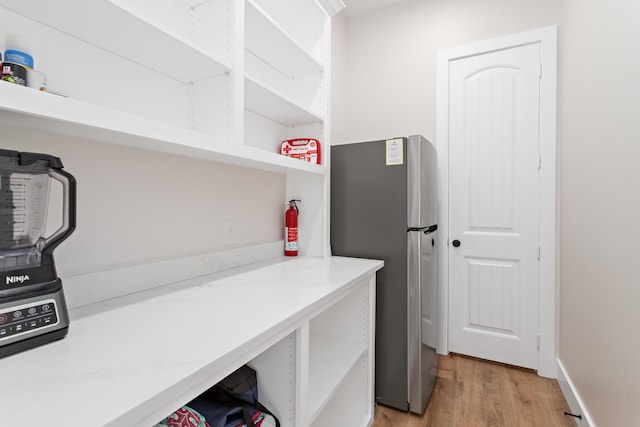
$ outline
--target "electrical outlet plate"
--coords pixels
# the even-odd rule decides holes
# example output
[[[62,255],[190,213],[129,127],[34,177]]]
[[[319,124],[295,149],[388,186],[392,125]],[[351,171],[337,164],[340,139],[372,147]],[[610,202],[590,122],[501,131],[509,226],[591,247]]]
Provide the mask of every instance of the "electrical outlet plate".
[[[234,240],[234,236],[233,223],[229,221],[225,221],[224,224],[224,244],[232,244]]]

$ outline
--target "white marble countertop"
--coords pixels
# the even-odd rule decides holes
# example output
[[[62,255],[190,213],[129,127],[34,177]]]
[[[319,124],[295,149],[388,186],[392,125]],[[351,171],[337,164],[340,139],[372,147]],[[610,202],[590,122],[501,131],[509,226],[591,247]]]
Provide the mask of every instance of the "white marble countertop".
[[[155,289],[78,308],[72,311],[69,335],[64,339],[0,360],[0,425],[5,426],[54,426],[67,427],[152,425],[221,379],[238,366],[256,356],[275,340],[293,331],[300,319],[349,291],[352,285],[382,267],[381,261],[337,257],[323,258],[302,257],[268,262],[198,278]]]

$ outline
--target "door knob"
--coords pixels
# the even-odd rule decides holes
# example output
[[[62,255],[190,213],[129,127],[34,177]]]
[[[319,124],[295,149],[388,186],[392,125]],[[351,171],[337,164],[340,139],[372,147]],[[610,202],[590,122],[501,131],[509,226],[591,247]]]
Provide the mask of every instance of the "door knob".
[[[456,239],[457,240],[453,240],[452,245],[457,248],[458,247],[462,244],[461,243],[460,241]]]

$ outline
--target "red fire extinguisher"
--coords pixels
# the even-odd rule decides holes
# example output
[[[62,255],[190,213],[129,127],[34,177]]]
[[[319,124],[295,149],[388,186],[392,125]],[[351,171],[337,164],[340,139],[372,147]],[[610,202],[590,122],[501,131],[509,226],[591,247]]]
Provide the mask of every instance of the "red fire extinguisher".
[[[298,256],[298,215],[299,213],[296,202],[296,198],[289,201],[289,207],[286,212],[285,217],[285,256]]]

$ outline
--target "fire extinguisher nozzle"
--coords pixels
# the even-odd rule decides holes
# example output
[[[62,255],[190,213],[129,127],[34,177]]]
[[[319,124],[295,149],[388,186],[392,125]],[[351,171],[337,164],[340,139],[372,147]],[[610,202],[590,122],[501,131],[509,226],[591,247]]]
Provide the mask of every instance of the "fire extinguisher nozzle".
[[[291,199],[288,204],[290,208],[292,208],[299,212],[299,210],[297,206],[297,202],[299,202],[302,200],[298,199]]]

